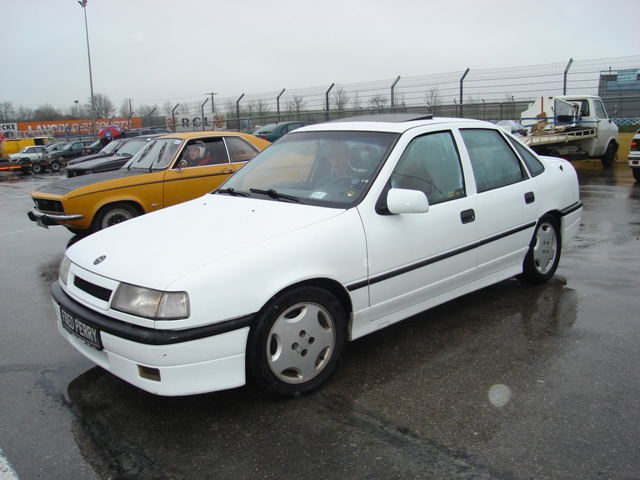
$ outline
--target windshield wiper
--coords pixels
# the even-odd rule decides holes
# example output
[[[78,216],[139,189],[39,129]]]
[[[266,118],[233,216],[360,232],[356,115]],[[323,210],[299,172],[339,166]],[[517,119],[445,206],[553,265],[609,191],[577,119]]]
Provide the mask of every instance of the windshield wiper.
[[[299,198],[297,197],[285,194],[279,193],[273,189],[263,190],[262,189],[250,188],[249,192],[253,193],[262,194],[274,199],[281,200],[281,199],[285,200],[289,200],[298,203],[300,202]]]
[[[247,197],[251,196],[246,192],[242,191],[237,191],[233,188],[223,188],[225,189],[220,189],[215,191],[215,193],[220,194],[228,194],[234,196],[240,196]]]
[[[160,162],[165,151],[167,145],[166,143],[161,147],[160,151],[157,156],[158,159],[157,162]],[[152,172],[154,167],[153,168],[153,163],[152,161],[149,167],[149,172]]]

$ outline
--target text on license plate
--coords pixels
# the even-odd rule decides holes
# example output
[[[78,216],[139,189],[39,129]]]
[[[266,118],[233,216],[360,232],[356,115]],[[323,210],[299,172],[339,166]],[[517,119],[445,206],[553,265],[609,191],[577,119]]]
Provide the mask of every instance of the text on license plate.
[[[69,332],[91,346],[99,350],[103,349],[101,341],[100,332],[98,329],[82,321],[61,307],[60,308],[62,326]]]

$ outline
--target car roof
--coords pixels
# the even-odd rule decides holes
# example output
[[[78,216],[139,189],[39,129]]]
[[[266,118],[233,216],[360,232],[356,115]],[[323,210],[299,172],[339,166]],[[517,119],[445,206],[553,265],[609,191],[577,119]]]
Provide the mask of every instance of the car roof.
[[[178,138],[188,140],[193,138],[210,137],[235,136],[242,136],[247,135],[238,132],[222,131],[202,131],[198,132],[188,132],[165,134],[161,134],[158,138]]]
[[[473,119],[438,117],[434,117],[430,114],[375,114],[344,118],[313,125],[306,126],[296,130],[295,133],[303,132],[337,130],[350,131],[369,131],[401,133],[413,128],[421,126],[440,125],[456,125],[469,124],[498,127],[487,122]]]

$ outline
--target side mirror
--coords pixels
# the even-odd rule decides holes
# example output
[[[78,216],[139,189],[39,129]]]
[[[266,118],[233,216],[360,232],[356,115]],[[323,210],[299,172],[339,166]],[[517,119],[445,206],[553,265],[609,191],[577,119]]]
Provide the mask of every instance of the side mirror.
[[[179,162],[177,171],[180,172],[182,172],[188,165],[187,161],[184,159],[183,159]]]
[[[387,197],[387,207],[389,212],[393,214],[425,213],[429,211],[429,204],[426,196],[423,191],[403,189],[393,188],[389,190]]]

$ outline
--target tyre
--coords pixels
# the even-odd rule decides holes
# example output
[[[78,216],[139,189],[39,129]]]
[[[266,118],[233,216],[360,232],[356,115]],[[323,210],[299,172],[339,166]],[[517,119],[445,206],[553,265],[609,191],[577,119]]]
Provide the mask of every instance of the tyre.
[[[601,160],[601,162],[604,167],[608,167],[612,166],[615,160],[617,151],[617,145],[612,140],[608,145],[606,150]]]
[[[635,180],[640,182],[640,168],[633,168],[632,170],[633,176]]]
[[[286,396],[297,396],[308,393],[322,386],[336,370],[346,344],[347,332],[346,313],[338,301],[331,293],[316,287],[300,287],[284,293],[274,298],[261,310],[256,323],[251,329],[247,345],[247,364],[252,377],[259,386],[268,393]]]
[[[53,161],[52,163],[51,161],[50,167],[53,172],[57,172],[59,171],[61,167],[59,162],[57,161]]]
[[[32,162],[28,159],[22,159],[19,163],[21,170],[22,173],[27,174],[31,173]]]
[[[517,278],[525,283],[540,284],[547,282],[554,275],[559,263],[561,252],[561,242],[558,224],[557,220],[551,215],[545,215],[539,221],[534,234],[531,244],[523,262],[523,271]]]
[[[35,163],[33,163],[31,167],[31,171],[35,174],[41,173],[43,170],[43,168],[41,164],[37,162]]]
[[[104,206],[99,211],[92,223],[92,231],[95,232],[133,218],[140,215],[140,212],[134,207],[126,203],[121,202]]]

